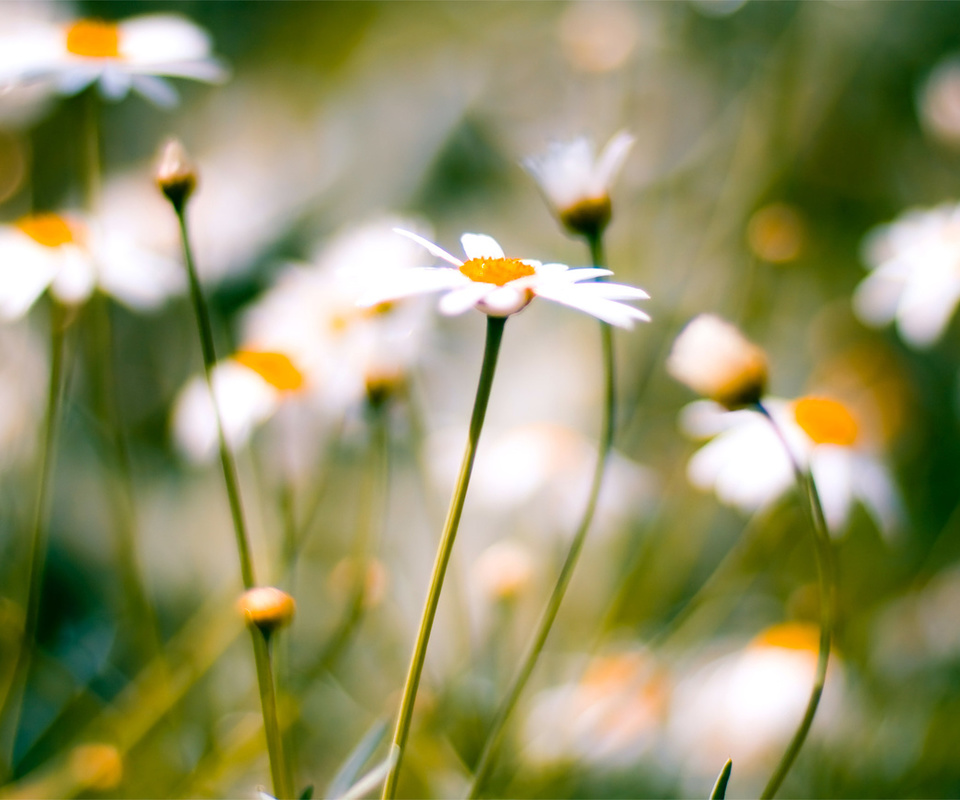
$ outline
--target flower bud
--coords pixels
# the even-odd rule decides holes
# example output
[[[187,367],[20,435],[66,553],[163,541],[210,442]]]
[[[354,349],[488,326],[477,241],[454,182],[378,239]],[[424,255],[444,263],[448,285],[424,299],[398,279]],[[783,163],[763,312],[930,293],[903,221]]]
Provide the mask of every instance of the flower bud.
[[[732,410],[757,403],[765,392],[767,380],[767,359],[763,350],[746,339],[736,327],[714,315],[704,314],[693,319],[677,337],[666,363],[667,370],[676,379],[700,394]]]
[[[70,772],[82,790],[102,793],[116,788],[121,782],[123,775],[123,762],[121,754],[115,746],[104,743],[89,743],[74,747],[69,756],[69,768]]]
[[[164,145],[156,175],[156,183],[178,213],[182,211],[197,185],[197,174],[195,166],[189,158],[181,142],[175,139],[170,139]]]
[[[242,594],[237,604],[248,624],[259,628],[264,636],[268,636],[276,630],[289,624],[295,613],[295,601],[289,594],[278,588],[266,586],[252,588]]]

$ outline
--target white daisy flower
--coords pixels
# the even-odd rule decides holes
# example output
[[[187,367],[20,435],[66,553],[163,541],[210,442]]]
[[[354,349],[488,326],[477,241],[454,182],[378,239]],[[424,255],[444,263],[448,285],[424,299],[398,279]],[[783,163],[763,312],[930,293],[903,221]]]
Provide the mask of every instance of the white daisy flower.
[[[212,55],[209,35],[202,29],[182,16],[170,14],[136,16],[118,23],[85,18],[66,24],[37,24],[0,40],[0,83],[13,87],[38,82],[51,82],[59,93],[72,96],[96,82],[104,98],[120,101],[133,89],[158,106],[168,107],[177,104],[178,94],[165,77],[186,78],[208,82],[220,82],[226,78],[226,68]]]
[[[580,310],[608,323],[630,329],[636,320],[649,321],[648,314],[618,301],[649,298],[646,292],[631,286],[593,281],[597,277],[613,274],[610,270],[593,268],[571,269],[567,265],[509,258],[493,238],[482,234],[466,233],[460,239],[468,260],[462,261],[421,236],[401,229],[395,229],[399,233],[419,243],[435,256],[449,263],[452,267],[411,268],[382,276],[360,297],[360,306],[372,306],[406,297],[434,291],[446,291],[439,304],[442,313],[453,316],[474,307],[492,316],[505,317],[522,310],[536,295]]]
[[[857,501],[863,505],[885,537],[892,537],[902,526],[902,503],[889,469],[864,440],[855,416],[837,400],[818,397],[804,397],[791,402],[772,398],[763,399],[764,405],[773,417],[802,468],[809,466],[820,496],[829,530],[836,536],[846,529],[853,506]],[[715,492],[720,501],[748,514],[764,508],[793,488],[794,479],[791,462],[773,428],[761,414],[748,410],[729,412],[711,401],[698,401],[686,407],[681,414],[681,427],[694,438],[715,437],[691,457],[687,471],[690,482],[698,488]]]
[[[41,213],[26,216],[11,224],[0,226],[0,319],[15,319],[25,314],[47,286],[60,302],[71,305],[83,303],[98,288],[137,311],[157,308],[170,296],[182,290],[184,283],[182,268],[174,259],[143,249],[122,232],[73,215]]]
[[[553,142],[544,155],[524,159],[523,165],[536,180],[549,203],[565,226],[575,233],[594,233],[606,226],[611,216],[610,189],[635,141],[634,137],[623,130],[612,137],[599,156],[595,156],[592,143],[583,136],[567,143]]]
[[[688,323],[676,339],[666,363],[667,371],[677,380],[685,384],[696,392],[731,409],[747,406],[758,401],[764,393],[767,379],[767,359],[763,350],[746,339],[736,327],[714,315],[701,314]]]
[[[212,384],[225,440],[232,451],[242,447],[257,427],[274,415],[283,400],[296,394],[304,387],[304,375],[286,355],[279,352],[241,351],[217,364],[212,372]],[[180,392],[174,403],[172,428],[175,442],[182,453],[190,460],[197,463],[208,462],[216,456],[219,446],[219,433],[214,405],[204,376],[194,376]]]
[[[866,324],[878,327],[895,321],[899,333],[908,344],[920,348],[930,346],[943,335],[960,301],[960,205],[946,204],[932,209],[909,211],[900,218],[871,232],[864,243],[864,258],[872,272],[862,282],[854,294],[853,303],[856,314]]]

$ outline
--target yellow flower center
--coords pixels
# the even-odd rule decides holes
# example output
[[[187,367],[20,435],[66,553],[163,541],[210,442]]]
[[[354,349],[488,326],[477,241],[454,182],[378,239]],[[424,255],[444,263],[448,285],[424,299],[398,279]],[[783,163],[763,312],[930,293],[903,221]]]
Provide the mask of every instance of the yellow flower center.
[[[764,647],[775,647],[785,649],[817,652],[819,648],[819,630],[814,624],[800,622],[792,622],[775,625],[767,629],[753,640],[752,645]]]
[[[19,230],[41,245],[52,248],[75,242],[77,238],[71,225],[61,216],[51,213],[42,213],[29,215],[21,218],[13,225]]]
[[[255,351],[248,350],[238,352],[234,357],[235,361],[257,373],[268,383],[280,391],[295,391],[301,388],[304,382],[303,375],[286,355],[280,353]]]
[[[115,58],[119,56],[119,29],[117,24],[98,20],[79,20],[68,27],[66,34],[66,48],[68,52],[80,56],[98,58]]]
[[[858,425],[856,420],[847,408],[837,401],[825,398],[805,397],[797,401],[794,408],[795,420],[816,444],[832,444],[848,446],[855,444],[858,433]]]
[[[509,282],[536,274],[534,268],[518,259],[508,258],[475,258],[467,261],[459,268],[461,272],[473,281],[494,284],[498,286],[502,286]]]

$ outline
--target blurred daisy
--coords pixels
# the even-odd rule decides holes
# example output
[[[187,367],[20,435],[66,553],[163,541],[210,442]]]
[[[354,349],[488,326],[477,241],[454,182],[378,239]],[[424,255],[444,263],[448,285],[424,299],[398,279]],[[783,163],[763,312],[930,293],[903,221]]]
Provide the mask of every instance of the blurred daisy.
[[[635,651],[600,656],[593,659],[578,682],[566,684],[541,691],[534,699],[524,727],[525,755],[534,762],[541,764],[582,759],[594,763],[625,766],[635,763],[636,759],[656,745],[666,713],[670,688],[664,674],[649,655]]]
[[[0,319],[14,319],[24,315],[47,286],[60,302],[72,305],[84,303],[97,287],[133,309],[146,310],[158,307],[171,295],[180,291],[184,282],[181,266],[173,259],[141,248],[123,233],[73,215],[42,213],[25,216],[11,224],[0,226]]]
[[[536,180],[549,203],[563,224],[574,233],[591,235],[603,229],[611,218],[610,189],[635,141],[634,137],[622,130],[612,138],[597,158],[590,140],[582,137],[567,143],[554,142],[543,155],[525,159],[523,165]]]
[[[255,428],[273,416],[283,400],[296,394],[304,387],[304,375],[286,355],[274,352],[240,351],[232,357],[219,362],[213,370],[211,380],[225,440],[233,451],[245,444]],[[189,460],[200,463],[212,460],[218,451],[219,443],[218,421],[210,391],[204,376],[196,376],[188,382],[175,401],[173,411],[173,434],[178,447]]]
[[[491,236],[469,233],[462,235],[461,242],[468,260],[462,261],[426,239],[408,231],[397,229],[399,233],[419,243],[435,256],[449,263],[454,267],[408,268],[375,281],[359,301],[362,306],[370,306],[428,292],[446,290],[439,307],[443,314],[455,315],[474,307],[492,316],[505,317],[522,310],[536,295],[580,310],[608,323],[630,329],[636,320],[649,320],[648,314],[618,301],[648,298],[647,292],[630,286],[592,281],[598,277],[612,274],[610,270],[592,268],[572,269],[562,264],[543,264],[539,261],[508,258],[500,246]]]
[[[767,380],[767,359],[763,350],[746,339],[736,327],[712,314],[701,314],[688,323],[676,339],[666,363],[667,371],[677,380],[685,384],[696,392],[730,409],[740,408],[758,402],[764,393]]]
[[[734,764],[734,778],[741,780],[767,769],[779,755],[804,713],[817,667],[819,631],[813,624],[795,622],[776,625],[765,630],[746,647],[694,670],[676,686],[667,737],[691,770],[710,780],[716,775],[716,765],[732,757]],[[814,726],[814,736],[838,705],[840,684],[834,677],[839,663],[834,659],[830,663],[831,679],[826,682],[823,709]]]
[[[836,400],[820,397],[805,397],[791,402],[770,398],[764,399],[764,405],[776,422],[802,468],[809,466],[819,492],[828,526],[834,536],[846,529],[854,502],[860,501],[885,537],[891,537],[902,525],[902,508],[900,498],[889,470],[862,435],[857,419],[848,408]],[[713,490],[721,501],[749,514],[769,505],[794,486],[791,462],[768,420],[752,410],[727,411],[711,401],[699,401],[687,406],[681,414],[681,427],[690,435],[697,438],[714,437],[689,460],[687,473],[692,485],[704,490]]]
[[[168,107],[177,104],[178,93],[164,77],[178,77],[210,82],[223,81],[227,74],[223,64],[212,55],[210,38],[204,30],[180,15],[157,14],[134,17],[117,23],[94,19],[83,19],[64,24],[36,24],[0,39],[0,83],[16,86],[39,82],[51,82],[60,94],[73,95],[96,82],[103,97],[112,100],[120,100],[133,90],[160,106]]]
[[[894,321],[901,336],[908,344],[920,348],[930,346],[943,335],[960,300],[960,205],[946,204],[929,210],[911,210],[893,222],[874,229],[864,241],[863,257],[872,272],[860,284],[853,297],[854,310],[859,318],[868,325],[881,326]]]

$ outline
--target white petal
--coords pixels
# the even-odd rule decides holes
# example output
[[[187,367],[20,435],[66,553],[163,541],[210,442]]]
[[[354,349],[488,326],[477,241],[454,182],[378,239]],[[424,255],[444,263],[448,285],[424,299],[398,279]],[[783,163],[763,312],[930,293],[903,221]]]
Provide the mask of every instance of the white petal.
[[[433,255],[444,260],[458,268],[463,265],[463,261],[455,257],[432,242],[417,234],[410,231],[399,228],[394,228],[393,231],[418,243],[428,250]]]
[[[439,304],[440,312],[446,315],[456,315],[464,312],[473,307],[481,300],[495,289],[495,285],[476,282],[469,283],[444,295]]]
[[[486,295],[478,306],[484,312],[494,316],[508,316],[521,310],[528,304],[532,296],[526,289],[517,286],[518,281],[508,283],[502,287],[494,287],[493,291]]]
[[[600,268],[576,268],[574,269],[568,269],[558,277],[568,282],[573,283],[585,281],[614,274],[611,270]]]
[[[489,236],[482,234],[466,233],[461,236],[461,243],[468,260],[470,259],[497,258],[505,258],[505,254],[496,240]]]
[[[140,248],[124,237],[113,236],[104,240],[98,251],[100,273],[98,281],[103,290],[131,308],[138,310],[149,310],[157,308],[168,298],[183,291],[186,284],[183,268],[177,261]]]
[[[119,24],[121,57],[129,65],[157,65],[167,63],[205,59],[211,52],[211,39],[204,30],[184,17],[172,14],[151,14],[131,18]]]
[[[132,84],[132,79],[130,75],[118,68],[112,66],[108,66],[102,70],[99,80],[99,88],[102,95],[108,100],[115,101],[123,99],[128,93]]]
[[[148,100],[161,108],[175,108],[179,102],[179,95],[175,88],[166,80],[152,75],[132,75],[131,80],[133,89]]]
[[[856,316],[867,325],[879,327],[891,322],[895,318],[898,305],[905,288],[907,273],[902,262],[889,262],[868,275],[859,285],[853,294],[853,306]]]
[[[474,283],[457,269],[425,267],[405,269],[389,276],[383,275],[363,291],[357,301],[358,306],[367,307],[419,294],[446,289],[456,288]]]
[[[960,300],[960,280],[952,266],[948,269],[933,265],[921,275],[915,274],[906,287],[897,310],[897,327],[904,339],[914,346],[923,347],[930,345],[942,336]]]
[[[54,278],[59,267],[59,260],[55,254],[29,240],[21,234],[8,228],[0,230],[0,317],[8,321],[24,315]]]
[[[831,536],[837,537],[846,529],[853,500],[854,465],[849,448],[833,445],[820,445],[815,448],[811,458],[811,470],[822,504],[828,528]]]
[[[592,294],[602,298],[614,300],[640,300],[649,299],[648,293],[641,289],[629,285],[602,282],[578,284],[578,291],[588,294]]]
[[[865,455],[858,457],[854,474],[854,490],[873,519],[881,533],[889,542],[902,527],[904,519],[903,503],[895,484],[887,468],[874,458]]]
[[[612,137],[605,147],[598,160],[596,167],[596,179],[599,186],[604,190],[608,190],[619,173],[628,154],[635,142],[635,137],[625,131],[620,131]]]
[[[635,320],[649,320],[649,316],[635,308],[614,301],[596,297],[590,293],[581,292],[582,285],[578,284],[569,285],[549,283],[536,289],[537,295],[580,310],[610,324],[628,329],[632,327]]]
[[[89,253],[74,245],[65,245],[59,248],[61,252],[61,262],[60,267],[51,285],[51,291],[58,299],[67,304],[79,304],[85,302],[95,289],[97,280],[97,271]]]
[[[101,75],[101,67],[78,65],[57,74],[56,79],[57,90],[60,94],[71,96],[80,92],[96,81]]]

